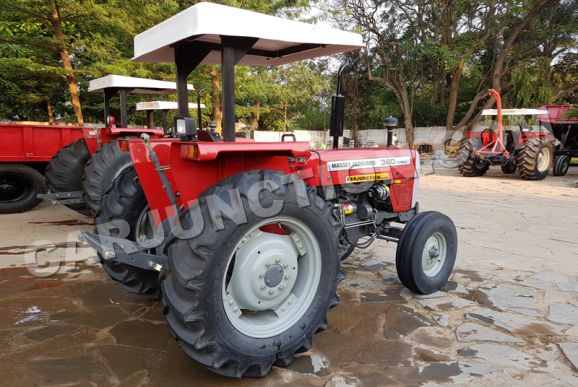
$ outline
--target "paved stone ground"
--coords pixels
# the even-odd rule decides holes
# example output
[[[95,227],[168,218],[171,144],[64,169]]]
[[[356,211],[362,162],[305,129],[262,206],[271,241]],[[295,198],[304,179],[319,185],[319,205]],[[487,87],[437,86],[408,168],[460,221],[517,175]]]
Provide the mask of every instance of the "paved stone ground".
[[[450,283],[440,292],[427,296],[415,296],[398,282],[394,264],[395,246],[379,241],[369,249],[356,251],[343,267],[348,276],[340,285],[341,304],[329,313],[330,329],[315,336],[313,350],[296,358],[288,369],[275,368],[265,379],[227,380],[211,373],[188,359],[171,337],[157,303],[128,294],[111,282],[91,259],[91,250],[81,248],[80,255],[90,259],[63,267],[58,274],[44,278],[33,277],[25,267],[8,267],[23,264],[23,255],[35,245],[57,244],[55,249],[44,252],[42,257],[63,258],[77,229],[90,228],[90,222],[67,210],[44,206],[26,214],[0,216],[0,263],[5,269],[0,270],[0,384],[9,385],[115,386],[160,385],[273,385],[286,384],[318,386],[390,385],[529,385],[578,386],[578,239],[575,232],[578,221],[578,167],[569,176],[528,183],[493,170],[484,178],[462,178],[447,170],[422,179],[421,205],[424,210],[438,210],[449,215],[457,225],[460,240],[458,261]]]

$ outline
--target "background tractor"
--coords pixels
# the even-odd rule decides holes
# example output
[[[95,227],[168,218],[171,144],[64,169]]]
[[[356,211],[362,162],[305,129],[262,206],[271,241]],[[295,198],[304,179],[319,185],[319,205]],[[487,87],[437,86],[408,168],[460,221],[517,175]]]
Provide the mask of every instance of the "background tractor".
[[[347,71],[347,63],[339,69],[337,94],[332,97],[331,132],[334,139],[333,150],[313,151],[306,142],[241,142],[235,140],[235,65],[271,66],[354,50],[364,46],[361,35],[210,3],[199,3],[135,37],[135,60],[176,63],[179,115],[175,120],[175,138],[149,138],[121,140],[134,165],[121,174],[102,198],[96,232],[83,232],[80,237],[96,249],[107,273],[129,291],[160,298],[171,331],[188,355],[211,370],[228,377],[265,376],[273,365],[289,366],[295,353],[310,350],[314,333],[327,328],[327,311],[338,303],[337,283],[343,276],[339,263],[355,248],[366,248],[378,239],[397,243],[396,266],[400,281],[415,293],[430,294],[445,285],[452,271],[457,252],[457,235],[451,219],[437,211],[419,212],[418,191],[420,168],[419,156],[414,150],[394,148],[337,149],[344,124],[344,97],[340,92],[341,77]],[[186,78],[200,63],[221,64],[223,97],[223,138],[206,135],[188,115]]]
[[[90,128],[84,129],[84,137],[62,148],[50,161],[46,170],[46,175],[51,193],[39,196],[53,204],[61,204],[85,215],[94,215],[99,209],[102,195],[120,173],[133,163],[128,154],[120,151],[118,139],[137,136],[143,133],[158,137],[164,136],[165,132],[162,127],[154,127],[151,120],[151,114],[147,114],[147,127],[128,128],[127,98],[129,94],[163,95],[176,93],[176,84],[171,82],[115,75],[109,75],[89,81],[89,92],[102,92],[104,96],[104,113],[105,127],[97,129]],[[119,96],[119,121],[112,113],[112,99]],[[188,85],[186,90],[194,90],[193,85]]]
[[[487,109],[482,112],[482,116],[495,116],[496,120],[491,126],[483,130],[478,130],[467,132],[466,139],[462,141],[458,155],[459,164],[458,169],[462,175],[468,177],[481,176],[485,174],[491,165],[500,165],[504,174],[512,174],[516,172],[525,180],[542,180],[548,175],[553,163],[554,149],[558,142],[550,132],[540,125],[533,125],[523,117],[547,114],[547,111],[532,109],[502,109],[500,95],[494,88],[488,91],[496,100],[497,110]],[[510,119],[505,130],[502,122],[505,115],[509,118],[517,117],[517,120]]]

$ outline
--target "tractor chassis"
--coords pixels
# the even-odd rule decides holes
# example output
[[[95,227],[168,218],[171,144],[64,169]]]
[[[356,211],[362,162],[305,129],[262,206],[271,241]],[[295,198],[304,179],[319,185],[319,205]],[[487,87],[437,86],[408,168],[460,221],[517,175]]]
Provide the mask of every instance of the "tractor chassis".
[[[151,254],[147,253],[145,248],[131,241],[124,239],[87,232],[81,232],[79,236],[80,240],[85,242],[97,251],[100,257],[105,260],[114,260],[124,264],[147,270],[154,270],[159,271],[167,265],[168,258],[165,254]],[[164,242],[159,250],[164,252]]]
[[[166,247],[173,238],[170,233],[165,235],[170,235],[165,239],[154,249],[161,254],[150,254],[146,252],[150,246],[144,247],[130,240],[83,231],[79,236],[79,240],[83,241],[96,250],[101,258],[105,260],[113,260],[131,266],[147,270],[161,271],[168,263],[168,258],[165,253]],[[390,242],[398,243],[404,231],[403,227],[393,226],[389,221],[385,220],[378,227],[379,232],[376,238]],[[415,216],[419,211],[419,203],[414,208],[406,212],[397,214],[399,217],[397,221],[405,223]],[[169,224],[175,224],[169,219],[164,220],[161,227],[167,232]]]
[[[44,200],[54,205],[62,205],[81,204],[85,202],[82,191],[72,191],[68,192],[64,192],[48,193],[38,194],[36,198]]]

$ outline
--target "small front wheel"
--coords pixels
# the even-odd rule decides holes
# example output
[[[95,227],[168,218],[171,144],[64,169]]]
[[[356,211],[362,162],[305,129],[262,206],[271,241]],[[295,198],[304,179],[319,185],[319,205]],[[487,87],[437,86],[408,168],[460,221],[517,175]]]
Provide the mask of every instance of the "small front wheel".
[[[453,269],[457,252],[457,235],[455,227],[450,218],[438,212],[424,212],[417,215],[408,222],[399,241],[396,254],[396,267],[400,281],[410,290],[418,294],[430,294],[442,288],[447,282]]]

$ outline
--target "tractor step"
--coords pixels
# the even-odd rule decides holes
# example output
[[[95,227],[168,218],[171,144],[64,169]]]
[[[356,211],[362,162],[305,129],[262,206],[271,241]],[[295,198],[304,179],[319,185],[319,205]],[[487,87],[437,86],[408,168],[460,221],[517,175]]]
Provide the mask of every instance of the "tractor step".
[[[87,232],[81,232],[79,236],[79,240],[83,241],[95,249],[103,260],[113,260],[128,265],[140,268],[146,270],[154,270],[159,271],[166,266],[168,258],[163,255],[148,254],[145,249],[131,241],[124,239]]]
[[[85,203],[82,191],[72,191],[68,192],[46,193],[36,195],[38,198],[47,201],[54,205],[58,205],[58,204],[62,205],[79,204]]]

